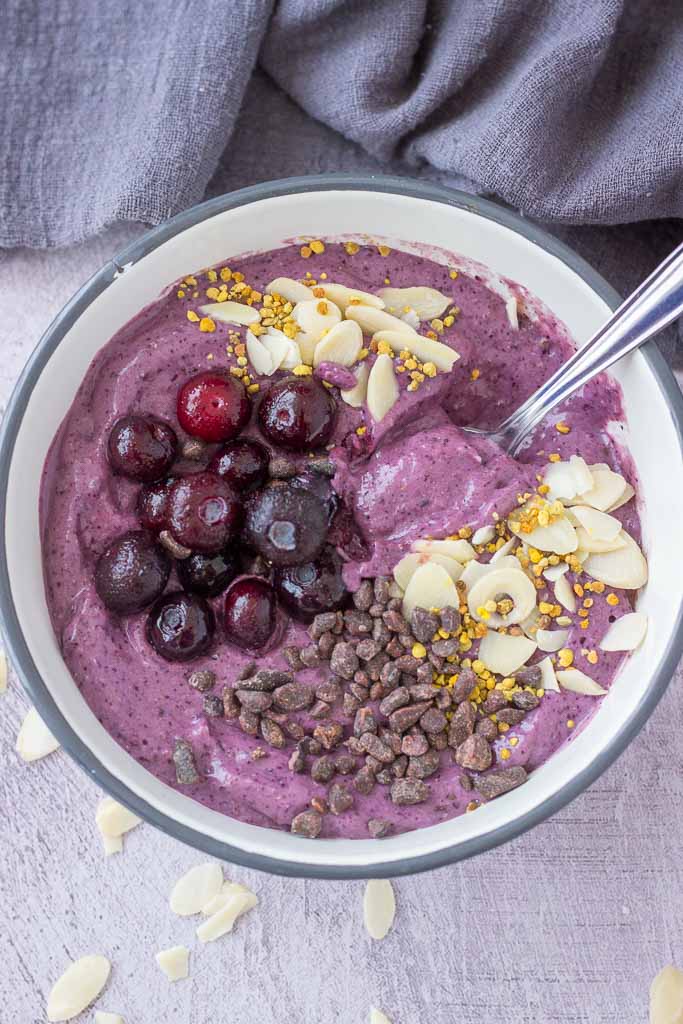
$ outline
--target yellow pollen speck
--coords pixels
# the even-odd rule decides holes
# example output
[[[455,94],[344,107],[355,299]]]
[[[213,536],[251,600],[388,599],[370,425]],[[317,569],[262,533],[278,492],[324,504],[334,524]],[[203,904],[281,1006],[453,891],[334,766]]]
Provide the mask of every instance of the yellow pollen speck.
[[[514,747],[518,744],[520,738],[516,737],[511,737],[509,740],[510,745]]]
[[[479,377],[480,375],[480,371],[478,368],[474,368],[471,372],[470,376],[472,381],[476,381]]]
[[[553,462],[557,462],[561,461],[561,457],[559,453],[552,453],[548,455],[548,461]]]
[[[315,240],[310,242],[310,248],[314,254],[321,254],[325,251],[325,247],[323,242],[319,240]]]
[[[297,376],[307,376],[312,375],[313,371],[311,365],[300,364],[293,368],[293,374]]]
[[[177,292],[177,296],[180,300],[181,299],[185,296],[185,291],[181,289],[180,288]]]
[[[192,287],[197,285],[197,281],[194,276],[190,275],[184,279],[184,283],[189,286]]]
[[[354,255],[359,252],[360,246],[356,242],[350,241],[346,242],[344,247],[348,255]]]
[[[216,325],[213,319],[209,317],[203,317],[199,323],[200,331],[208,333],[213,333],[216,329]]]
[[[361,437],[365,435],[367,430],[368,429],[364,426],[360,426],[358,427],[357,427],[355,433],[356,431],[357,436]]]
[[[393,357],[394,353],[392,347],[388,342],[383,340],[379,342],[377,346],[377,350],[378,354],[384,354]]]
[[[458,271],[453,269],[449,272],[449,277],[453,280],[457,279],[458,275]]]
[[[257,393],[260,389],[260,385],[257,383],[252,383],[254,384],[250,384],[247,388],[248,393],[253,394]]]
[[[192,322],[199,322],[200,318],[198,314],[192,310],[188,310],[186,314],[188,320]]]
[[[558,421],[555,425],[557,431],[562,434],[568,434],[571,429],[569,425],[562,421]]]
[[[423,363],[423,371],[424,375],[430,378],[434,378],[437,374],[437,369],[434,363],[430,362]]]
[[[568,719],[566,724],[568,729],[573,729],[575,726],[575,721],[572,719]]]
[[[598,663],[598,656],[597,651],[591,650],[587,653],[586,657],[589,662],[594,665]]]
[[[510,750],[506,748],[505,748],[500,751],[500,755],[501,759],[506,760],[510,758],[511,754]]]
[[[212,282],[216,282],[218,277],[217,273],[214,269],[207,270],[207,276],[208,280]]]
[[[307,245],[303,245],[300,249],[300,254],[303,258],[307,259],[311,257],[312,253],[312,249]]]
[[[607,604],[613,607],[617,606],[619,603],[619,599],[617,595],[613,593],[609,593],[606,598]]]
[[[572,650],[568,648],[562,648],[558,654],[558,662],[562,668],[567,668],[571,666],[574,660],[574,656]]]
[[[418,659],[426,657],[427,651],[425,647],[422,643],[417,642],[413,646],[411,650],[412,656]]]
[[[237,358],[237,362],[238,366],[245,367],[248,365],[248,361],[246,357],[244,356],[238,356]]]
[[[391,248],[385,245],[378,245],[377,249],[381,257],[387,257],[391,252]]]
[[[589,628],[589,620],[586,618],[581,620],[579,624],[580,628],[585,629]]]

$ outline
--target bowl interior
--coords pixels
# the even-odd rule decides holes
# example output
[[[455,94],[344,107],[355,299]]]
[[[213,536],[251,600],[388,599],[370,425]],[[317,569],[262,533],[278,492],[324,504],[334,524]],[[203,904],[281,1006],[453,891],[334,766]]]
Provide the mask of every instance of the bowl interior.
[[[50,623],[43,587],[38,512],[41,470],[49,446],[95,353],[112,335],[175,278],[244,252],[272,249],[301,236],[370,236],[401,247],[401,243],[427,245],[435,259],[474,260],[526,287],[563,320],[579,346],[606,318],[610,307],[575,270],[529,238],[461,203],[453,206],[416,196],[358,190],[315,191],[273,196],[223,210],[173,235],[117,275],[82,311],[77,308],[64,319],[68,329],[54,349],[26,400],[9,469],[6,514],[7,563],[16,617],[36,667],[60,713],[109,776],[118,781],[114,792],[164,827],[184,826],[183,837],[217,853],[252,862],[265,856],[269,868],[315,874],[329,869],[343,873],[396,872],[429,865],[429,859],[448,849],[453,860],[517,832],[562,791],[575,790],[616,741],[624,745],[657,672],[668,671],[679,614],[677,572],[683,547],[683,465],[676,423],[647,357],[639,352],[623,361],[614,373],[623,387],[629,430],[623,440],[630,447],[640,478],[644,540],[650,563],[650,582],[638,601],[651,620],[644,646],[631,657],[592,720],[568,748],[561,750],[521,788],[471,814],[419,831],[378,841],[319,840],[313,843],[284,833],[249,826],[217,814],[155,780],[109,737],[85,704],[63,662]],[[51,338],[54,344],[64,329],[58,325]]]

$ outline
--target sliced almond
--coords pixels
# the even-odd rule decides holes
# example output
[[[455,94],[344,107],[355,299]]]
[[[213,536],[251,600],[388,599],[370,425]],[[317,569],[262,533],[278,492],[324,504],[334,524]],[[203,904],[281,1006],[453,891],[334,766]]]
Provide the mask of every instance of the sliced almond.
[[[569,460],[551,463],[547,466],[544,475],[544,483],[549,486],[548,498],[552,501],[559,499],[566,502],[571,502],[583,491],[592,486],[593,479],[591,472],[581,456],[572,455]]]
[[[526,636],[530,639],[534,641],[536,640],[536,634],[539,628],[538,621],[540,618],[540,613],[537,607],[534,607],[529,615],[519,624]]]
[[[441,316],[452,302],[452,298],[431,287],[423,286],[397,288],[389,287],[381,289],[377,292],[388,311],[399,317],[407,306],[414,311],[420,320],[430,320]]]
[[[562,688],[582,695],[597,696],[602,695],[607,692],[603,687],[580,670],[575,668],[569,668],[560,671],[556,671],[556,677]]]
[[[385,304],[381,296],[340,284],[325,282],[318,282],[317,289],[322,289],[325,295],[341,309],[345,310],[350,305],[360,304],[384,310]]]
[[[246,344],[247,356],[253,369],[258,375],[269,376],[273,374],[277,368],[271,351],[262,343],[260,339],[247,329],[246,338]]]
[[[576,596],[570,583],[565,575],[561,575],[554,584],[554,592],[556,600],[561,606],[572,614],[576,609]]]
[[[537,592],[533,583],[521,568],[502,568],[494,569],[477,580],[469,590],[467,598],[469,610],[472,617],[493,627],[516,624],[527,618],[536,605]],[[497,611],[487,612],[484,606],[490,601],[495,601],[502,597],[510,597],[513,602],[513,608],[504,616]],[[486,614],[480,614],[483,609]]]
[[[583,569],[589,576],[609,586],[629,590],[637,590],[647,582],[648,574],[647,562],[638,545],[626,531],[622,530],[618,536],[624,541],[624,547],[617,550],[605,553],[590,553],[583,563]]]
[[[518,311],[518,301],[516,296],[512,295],[505,302],[506,313],[510,326],[515,330],[519,330]]]
[[[555,653],[566,646],[569,633],[568,629],[551,630],[537,629],[535,633],[535,638],[539,649],[544,652],[551,653]]]
[[[479,657],[490,671],[507,676],[512,675],[524,665],[537,649],[537,643],[524,636],[519,636],[499,633],[490,629],[480,642]]]
[[[123,849],[123,840],[122,836],[113,836],[101,835],[104,852],[106,857],[116,854],[121,853]]]
[[[599,645],[602,650],[615,652],[622,651],[631,651],[637,649],[644,640],[648,626],[647,616],[638,612],[632,612],[621,617],[609,626]]]
[[[392,1024],[389,1019],[382,1011],[375,1007],[371,1007],[370,1012],[369,1024]]]
[[[560,688],[556,676],[553,664],[550,658],[546,657],[539,662],[538,665],[541,671],[541,687],[548,692],[560,692]]]
[[[96,813],[96,824],[101,834],[114,838],[122,835],[139,825],[142,819],[135,815],[124,806],[109,797],[105,797],[99,802]]]
[[[622,527],[621,523],[617,518],[588,506],[576,505],[571,508],[571,515],[586,532],[591,539],[610,543],[616,539]]]
[[[313,366],[317,367],[321,362],[330,362],[347,367],[353,366],[357,361],[363,345],[363,336],[360,326],[351,320],[344,320],[332,327],[316,345],[313,360]]]
[[[304,363],[311,364],[316,345],[322,338],[324,333],[339,323],[342,317],[340,308],[330,300],[314,298],[298,302],[291,313],[300,329],[296,337]]]
[[[0,694],[4,694],[7,690],[8,678],[8,665],[6,656],[4,651],[0,650]]]
[[[665,966],[655,977],[651,985],[650,990],[649,1024],[683,1024],[683,972],[674,966]]]
[[[570,553],[576,550],[578,546],[578,539],[576,529],[566,517],[562,516],[546,526],[539,526],[530,532],[524,533],[515,525],[516,521],[512,517],[508,522],[509,529],[527,544],[540,550],[562,555]]]
[[[287,337],[283,332],[271,327],[257,339],[266,350],[270,353],[273,367],[273,372],[278,369],[292,369],[301,364],[302,359],[299,347],[296,341]]]
[[[437,369],[443,372],[449,372],[459,357],[459,353],[446,344],[424,337],[411,330],[411,334],[401,333],[394,330],[381,330],[373,335],[373,341],[380,342],[385,341],[397,352],[405,349],[421,362],[432,362]]]
[[[215,940],[230,931],[239,917],[257,905],[258,899],[254,893],[247,890],[241,892],[235,892],[229,895],[227,901],[218,911],[208,918],[197,928],[196,933],[200,941],[204,943]]]
[[[589,505],[601,511],[605,511],[614,506],[621,498],[627,486],[627,482],[621,474],[613,471],[603,464],[597,464],[589,467],[592,478],[592,486],[579,493],[580,504]]]
[[[388,355],[380,354],[376,359],[369,373],[367,389],[367,407],[370,414],[376,422],[380,422],[394,406],[399,396],[399,390],[392,359]]]
[[[411,308],[406,308],[400,315],[400,319],[401,319],[410,326],[417,331],[420,326],[420,319],[415,310]]]
[[[401,319],[375,307],[361,304],[362,305],[349,305],[345,310],[346,318],[358,323],[364,333],[374,336],[378,332],[389,331],[403,335],[412,337],[417,334],[411,326]]]
[[[202,907],[201,912],[203,916],[208,917],[215,915],[218,911],[223,909],[234,895],[240,893],[250,893],[251,891],[245,886],[239,883],[225,881],[222,886],[220,891],[216,894]]]
[[[311,289],[297,280],[284,277],[280,277],[275,279],[266,285],[265,291],[269,294],[279,294],[284,300],[295,304],[303,301],[307,301],[312,297]]]
[[[95,1011],[94,1024],[125,1024],[124,1019],[120,1014],[100,1011]]]
[[[476,552],[469,541],[466,539],[457,539],[453,540],[449,539],[440,540],[426,539],[421,539],[413,542],[413,549],[420,552],[443,554],[464,564],[471,560],[476,558]]]
[[[107,982],[111,969],[110,961],[102,955],[87,955],[71,963],[54,985],[48,998],[47,1009],[47,1017],[50,1022],[60,1022],[70,1020],[78,1015],[98,997]]]
[[[624,490],[621,495],[606,511],[610,513],[621,507],[633,498],[635,494],[635,490],[630,483],[626,483]]]
[[[155,955],[156,962],[170,982],[186,979],[189,975],[189,949],[184,946],[176,946],[161,951]]]
[[[341,399],[348,405],[354,408],[358,408],[366,403],[369,373],[369,365],[364,360],[354,371],[356,378],[356,385],[352,388],[340,392]]]
[[[555,618],[555,624],[562,627],[567,627],[572,625],[572,620],[570,616],[566,615],[560,615]]]
[[[201,313],[212,318],[213,320],[240,326],[248,326],[260,321],[260,314],[253,306],[249,306],[242,303],[231,301],[220,303],[214,303],[203,305],[199,308]]]
[[[474,546],[479,546],[488,544],[496,537],[496,531],[494,525],[489,525],[477,529],[472,536],[471,541]]]
[[[25,717],[19,731],[16,742],[16,750],[21,758],[28,763],[41,759],[59,748],[59,743],[52,735],[43,722],[35,708],[30,708]]]
[[[215,862],[209,862],[193,867],[177,881],[171,893],[170,900],[170,909],[179,916],[190,916],[200,913],[209,901],[220,892],[223,884],[223,874],[221,866]]]
[[[569,564],[565,562],[561,562],[556,565],[548,566],[543,572],[544,578],[550,582],[554,583],[569,570]]]
[[[411,578],[419,566],[431,561],[443,567],[454,581],[458,580],[464,571],[461,563],[449,557],[436,552],[432,553],[422,552],[412,552],[403,557],[395,567],[392,573],[396,582],[404,592]]]
[[[576,525],[576,529],[579,547],[586,555],[591,554],[601,554],[618,550],[626,546],[619,533],[612,541],[601,540],[590,536],[582,526]]]
[[[487,563],[483,563],[474,559],[467,562],[463,570],[460,578],[468,590],[482,577],[486,574],[504,567],[508,568],[519,569],[520,564],[517,558],[512,555],[507,555],[501,557],[497,562],[493,559]]]
[[[387,934],[391,928],[395,917],[395,899],[392,885],[388,879],[372,879],[367,882],[364,897],[364,919],[366,928],[371,937],[376,940],[382,940]]]
[[[414,608],[420,607],[425,609],[451,607],[458,608],[459,600],[454,581],[443,567],[431,561],[418,567],[412,576],[406,589],[403,599],[403,614],[409,620]]]

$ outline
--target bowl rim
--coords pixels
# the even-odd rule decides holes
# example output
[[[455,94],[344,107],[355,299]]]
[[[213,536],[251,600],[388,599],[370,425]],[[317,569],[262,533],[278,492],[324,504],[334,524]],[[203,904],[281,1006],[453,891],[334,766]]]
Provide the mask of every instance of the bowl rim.
[[[28,360],[12,392],[0,430],[0,596],[0,619],[10,660],[25,690],[54,736],[77,763],[105,791],[166,834],[216,858],[250,868],[287,876],[338,879],[365,878],[369,872],[363,866],[315,865],[252,853],[204,834],[155,809],[108,771],[64,718],[38,672],[16,615],[8,572],[5,531],[8,477],[15,443],[27,402],[49,358],[84,310],[126,269],[175,235],[215,215],[260,200],[303,193],[338,190],[379,192],[427,200],[460,208],[511,229],[561,261],[572,270],[613,310],[622,302],[619,295],[589,263],[542,228],[495,202],[445,186],[396,176],[341,174],[279,178],[205,200],[144,233],[107,262],[74,294],[45,331]],[[441,850],[372,865],[371,877],[391,877],[432,870],[490,850],[518,836],[555,813],[582,792],[616,760],[647,721],[666,690],[683,650],[683,596],[674,627],[646,693],[616,736],[583,771],[532,810],[487,834]],[[640,348],[670,412],[683,459],[683,395],[671,370],[653,341]]]

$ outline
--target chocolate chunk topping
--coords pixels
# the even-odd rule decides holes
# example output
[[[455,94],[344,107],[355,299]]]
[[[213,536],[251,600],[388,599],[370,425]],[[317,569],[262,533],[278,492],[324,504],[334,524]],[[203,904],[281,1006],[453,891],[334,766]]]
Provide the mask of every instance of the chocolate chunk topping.
[[[323,784],[329,782],[335,773],[335,768],[332,759],[327,755],[323,755],[314,761],[311,767],[311,777],[315,782]]]
[[[216,676],[214,672],[210,670],[195,670],[188,678],[189,685],[203,694],[212,689],[216,681]]]
[[[424,779],[432,775],[438,770],[440,761],[440,756],[438,751],[430,748],[424,754],[416,756],[410,758],[408,765],[406,774],[408,778]]]
[[[330,666],[333,672],[338,675],[347,680],[352,679],[355,672],[359,666],[359,660],[351,644],[344,642],[338,642],[333,650],[330,661]]]
[[[319,724],[314,728],[313,736],[322,744],[323,748],[329,751],[341,743],[343,736],[343,728],[340,723],[334,721]]]
[[[319,640],[322,635],[333,630],[336,624],[336,612],[326,612],[315,616],[309,628],[309,634],[313,640]]]
[[[328,792],[328,802],[330,811],[335,815],[339,815],[350,809],[354,803],[354,798],[352,794],[345,785],[338,783],[334,783],[330,788]]]
[[[436,615],[422,608],[417,607],[412,610],[410,621],[411,629],[414,637],[419,641],[425,643],[430,642],[439,628],[439,620]]]
[[[514,706],[526,712],[535,709],[541,701],[535,694],[525,690],[521,690],[512,694],[512,702]]]
[[[480,777],[474,782],[474,787],[484,799],[491,800],[523,784],[527,778],[527,772],[523,766],[515,766],[510,768],[495,770]]]
[[[238,701],[234,690],[230,687],[226,686],[223,691],[223,699],[224,717],[230,719],[234,719],[238,717],[240,713],[240,705]]]
[[[175,742],[172,758],[174,762],[177,782],[182,785],[189,785],[197,783],[202,779],[197,769],[194,752],[191,744],[186,740],[178,738]]]
[[[353,603],[358,610],[362,611],[368,611],[374,602],[374,593],[371,581],[366,579],[362,581],[359,587],[353,594]]]
[[[428,787],[421,779],[412,779],[406,778],[394,781],[391,787],[391,798],[394,804],[401,806],[417,804],[425,801],[430,793]]]
[[[288,712],[302,710],[310,706],[314,699],[314,693],[312,689],[304,683],[296,682],[291,682],[279,687],[273,691],[273,699],[276,706]]]
[[[456,750],[456,762],[462,767],[477,771],[485,771],[492,764],[493,756],[490,744],[483,736],[474,734],[468,737]]]
[[[391,830],[392,826],[389,821],[382,819],[370,819],[367,823],[368,831],[371,837],[376,839],[385,837]]]
[[[400,733],[404,732],[412,726],[416,724],[424,713],[430,706],[428,702],[419,702],[419,703],[400,708],[392,713],[389,717],[389,719],[392,730]]]
[[[435,734],[444,730],[448,724],[446,717],[442,712],[435,708],[429,708],[420,718],[419,723],[424,732],[430,734]]]
[[[262,691],[239,689],[235,691],[235,695],[243,708],[249,711],[256,712],[262,712],[270,708],[273,702],[273,697],[270,693]]]
[[[260,725],[261,734],[266,743],[275,748],[281,749],[284,748],[286,741],[284,733],[281,727],[275,722],[268,718],[262,718]]]
[[[322,826],[322,817],[320,813],[312,809],[302,812],[295,816],[291,823],[290,829],[293,834],[308,838],[317,838],[320,834]]]
[[[402,752],[410,757],[417,757],[425,753],[429,748],[429,744],[425,735],[420,731],[416,731],[408,734],[403,737],[401,745]]]
[[[205,693],[202,704],[204,713],[207,717],[220,718],[224,717],[224,703],[222,698],[216,695],[206,694]]]

